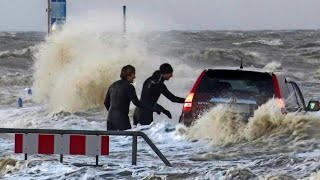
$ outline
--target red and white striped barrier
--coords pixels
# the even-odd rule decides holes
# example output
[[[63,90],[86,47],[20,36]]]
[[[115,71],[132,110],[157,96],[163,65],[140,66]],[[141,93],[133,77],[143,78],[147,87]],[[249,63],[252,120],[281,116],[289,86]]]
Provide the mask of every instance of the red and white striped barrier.
[[[109,155],[109,136],[87,135],[78,135],[62,134],[64,135],[56,134],[38,134],[15,134],[15,153],[36,154],[59,154],[82,155],[91,156],[104,155]]]

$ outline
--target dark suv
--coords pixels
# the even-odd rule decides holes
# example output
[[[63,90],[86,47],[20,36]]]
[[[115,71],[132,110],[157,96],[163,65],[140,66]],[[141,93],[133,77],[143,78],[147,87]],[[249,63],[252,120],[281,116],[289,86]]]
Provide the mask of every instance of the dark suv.
[[[206,69],[201,73],[187,97],[184,104],[180,121],[189,127],[194,120],[198,119],[201,114],[216,105],[221,104],[228,104],[229,110],[242,115],[244,120],[248,120],[249,117],[253,115],[253,111],[257,109],[261,105],[265,103],[270,99],[277,98],[279,104],[284,112],[300,111],[304,110],[315,111],[319,110],[319,101],[310,101],[307,108],[303,96],[297,84],[292,81],[287,81],[286,76],[280,72],[268,72],[257,70],[227,69]]]

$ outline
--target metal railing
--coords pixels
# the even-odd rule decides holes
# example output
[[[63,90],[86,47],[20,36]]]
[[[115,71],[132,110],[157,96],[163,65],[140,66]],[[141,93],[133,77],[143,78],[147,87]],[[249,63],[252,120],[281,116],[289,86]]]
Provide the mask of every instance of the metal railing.
[[[71,134],[92,135],[100,135],[121,136],[132,136],[132,165],[136,165],[137,163],[137,138],[138,136],[142,137],[145,141],[165,164],[167,166],[173,167],[172,166],[171,164],[161,152],[149,138],[146,134],[140,131],[104,131],[82,130],[68,130],[46,129],[30,129],[8,128],[0,128],[0,133],[19,133],[26,134],[30,133],[57,134]],[[60,162],[62,162],[62,157],[60,154]],[[96,165],[98,162],[98,157],[96,157]]]

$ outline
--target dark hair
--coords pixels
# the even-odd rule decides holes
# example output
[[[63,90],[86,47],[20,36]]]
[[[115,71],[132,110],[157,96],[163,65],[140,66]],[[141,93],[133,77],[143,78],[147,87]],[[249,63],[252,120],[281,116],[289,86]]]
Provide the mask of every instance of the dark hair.
[[[173,71],[173,69],[171,65],[167,63],[165,63],[161,65],[159,69],[159,71],[163,74],[172,73]]]
[[[135,68],[131,65],[127,65],[125,66],[121,69],[120,79],[121,78],[123,79],[126,78],[134,73],[135,73]]]

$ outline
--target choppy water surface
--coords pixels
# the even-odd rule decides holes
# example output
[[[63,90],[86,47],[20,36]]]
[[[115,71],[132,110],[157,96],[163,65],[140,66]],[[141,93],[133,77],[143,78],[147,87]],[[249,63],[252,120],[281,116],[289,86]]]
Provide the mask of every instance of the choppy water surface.
[[[136,67],[137,75],[135,86],[139,95],[144,80],[164,62],[170,62],[174,68],[174,77],[166,83],[169,89],[176,95],[185,97],[203,68],[222,66],[239,66],[241,56],[245,67],[254,67],[267,70],[280,70],[286,72],[290,78],[298,83],[307,101],[311,99],[320,100],[320,60],[320,31],[210,31],[194,32],[180,31],[120,34],[111,32],[103,32],[88,28],[83,29],[67,25],[64,30],[49,37],[42,33],[14,33],[0,32],[0,119],[1,127],[14,128],[39,128],[105,130],[107,113],[102,104],[106,89],[114,81],[118,79],[121,67],[129,63]],[[0,134],[0,171],[2,179],[320,179],[320,143],[319,139],[320,113],[290,113],[284,116],[274,101],[270,101],[259,108],[248,123],[244,123],[227,112],[223,106],[219,106],[203,114],[193,127],[187,128],[177,123],[183,105],[171,103],[162,97],[159,103],[171,111],[173,119],[169,120],[163,115],[155,115],[155,123],[149,126],[139,126],[132,130],[141,130],[149,136],[171,163],[174,167],[166,167],[151,149],[142,139],[138,139],[138,166],[131,166],[131,137],[111,137],[110,156],[100,158],[101,167],[77,167],[72,163],[95,163],[94,157],[66,156],[63,164],[59,164],[59,155],[49,156],[35,155],[24,161],[24,157],[13,153],[13,135]],[[17,108],[17,100],[20,96],[24,101],[24,108]],[[27,88],[32,88],[32,95],[27,95]]]

